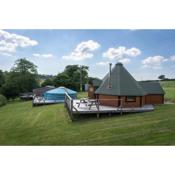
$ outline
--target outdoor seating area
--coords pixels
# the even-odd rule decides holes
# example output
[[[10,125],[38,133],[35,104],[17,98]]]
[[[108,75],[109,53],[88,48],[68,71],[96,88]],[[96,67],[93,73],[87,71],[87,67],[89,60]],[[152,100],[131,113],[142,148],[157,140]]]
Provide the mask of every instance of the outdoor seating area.
[[[95,99],[81,98],[83,99],[77,100],[79,101],[75,103],[78,104],[78,108],[82,108],[80,107],[85,106],[89,108],[89,111],[93,105],[94,106],[97,108],[98,108],[98,101]]]
[[[144,105],[140,107],[125,107],[119,106],[113,107],[115,106],[109,106],[101,105],[98,99],[90,99],[86,98],[78,99],[72,99],[67,93],[65,96],[65,105],[67,108],[71,118],[73,118],[73,115],[82,114],[97,114],[97,116],[98,118],[100,114],[104,113],[109,114],[114,113],[118,113],[122,115],[124,113],[131,113],[142,112],[146,112],[153,111],[154,110],[154,106],[150,104],[151,105]]]

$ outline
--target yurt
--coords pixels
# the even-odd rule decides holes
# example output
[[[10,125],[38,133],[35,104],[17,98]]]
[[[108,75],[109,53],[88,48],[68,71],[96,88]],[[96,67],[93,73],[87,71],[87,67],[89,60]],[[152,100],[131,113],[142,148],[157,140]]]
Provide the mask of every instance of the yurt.
[[[48,91],[44,93],[44,96],[45,100],[60,102],[64,102],[65,97],[65,93],[67,93],[71,98],[75,99],[77,96],[77,92],[67,88],[63,87],[59,87]]]
[[[135,107],[141,107],[146,104],[163,104],[164,102],[164,96],[165,92],[164,91],[159,83],[160,82],[139,82],[135,80],[132,76],[125,68],[122,63],[118,63],[111,69],[112,64],[109,64],[109,72],[104,78],[102,82],[99,87],[95,90],[95,97],[100,100],[99,101],[101,105],[112,106],[117,107],[115,106],[130,107],[128,108]],[[94,92],[93,90],[92,93]]]

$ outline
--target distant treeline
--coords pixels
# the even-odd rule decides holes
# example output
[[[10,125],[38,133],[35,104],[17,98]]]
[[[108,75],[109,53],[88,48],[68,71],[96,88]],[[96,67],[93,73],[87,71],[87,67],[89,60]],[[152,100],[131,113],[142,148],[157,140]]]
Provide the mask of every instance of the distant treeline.
[[[145,82],[153,82],[166,81],[175,81],[175,79],[172,79],[166,78],[162,80],[142,80]]]
[[[175,81],[175,79],[172,79],[166,78],[162,80],[160,81]]]
[[[52,75],[40,74],[38,74],[38,78],[44,80],[51,78],[54,78],[56,76]]]

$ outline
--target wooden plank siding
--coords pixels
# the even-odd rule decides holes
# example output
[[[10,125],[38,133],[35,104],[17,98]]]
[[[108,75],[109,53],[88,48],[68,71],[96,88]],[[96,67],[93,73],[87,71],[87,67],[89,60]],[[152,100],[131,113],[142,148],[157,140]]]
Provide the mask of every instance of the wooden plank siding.
[[[140,107],[146,104],[164,104],[164,95],[152,95],[140,96],[136,96],[136,101],[130,102],[129,102],[125,99],[128,97],[124,96],[120,97],[119,96],[107,95],[100,94],[97,96],[101,105],[112,106],[120,106],[121,102],[121,101],[122,99],[122,105],[124,107]],[[120,101],[119,99],[120,99],[121,99]]]
[[[144,99],[141,98],[143,97],[138,96],[140,97],[136,97],[136,101],[130,102],[126,101],[126,96],[122,96],[122,97],[110,95],[105,95],[99,94],[98,97],[99,101],[101,105],[109,106],[113,106],[116,107],[121,105],[121,100],[122,102],[122,107],[140,107],[144,105]]]
[[[146,95],[145,98],[145,104],[163,104],[164,102],[164,95]]]

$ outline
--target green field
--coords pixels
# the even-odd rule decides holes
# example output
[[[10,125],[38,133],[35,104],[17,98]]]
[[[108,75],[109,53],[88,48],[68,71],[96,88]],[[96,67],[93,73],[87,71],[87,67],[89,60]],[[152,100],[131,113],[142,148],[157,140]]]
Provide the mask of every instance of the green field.
[[[70,119],[64,104],[48,105],[46,106],[32,107],[32,101],[25,102],[16,101],[10,102],[7,105],[0,108],[0,145],[175,145],[175,104],[168,104],[156,106],[155,111],[145,113],[129,114],[121,116],[117,115],[107,116],[109,115],[101,115],[98,120],[95,115],[87,116],[78,116],[73,123]],[[166,92],[166,99],[175,99],[175,95],[174,91],[175,87],[175,82],[161,82]],[[78,99],[88,95],[85,93],[78,93]]]
[[[63,104],[49,105],[48,106],[32,107],[31,102],[17,102],[12,102],[5,106],[0,108],[0,145],[175,145],[175,105],[173,104],[157,106],[155,111],[151,112],[136,114],[131,114],[120,116],[121,115],[107,116],[102,116],[98,119],[94,116],[86,116],[80,117],[72,123]]]
[[[167,100],[175,102],[175,81],[161,81],[161,84],[166,93],[165,96],[165,100]]]

